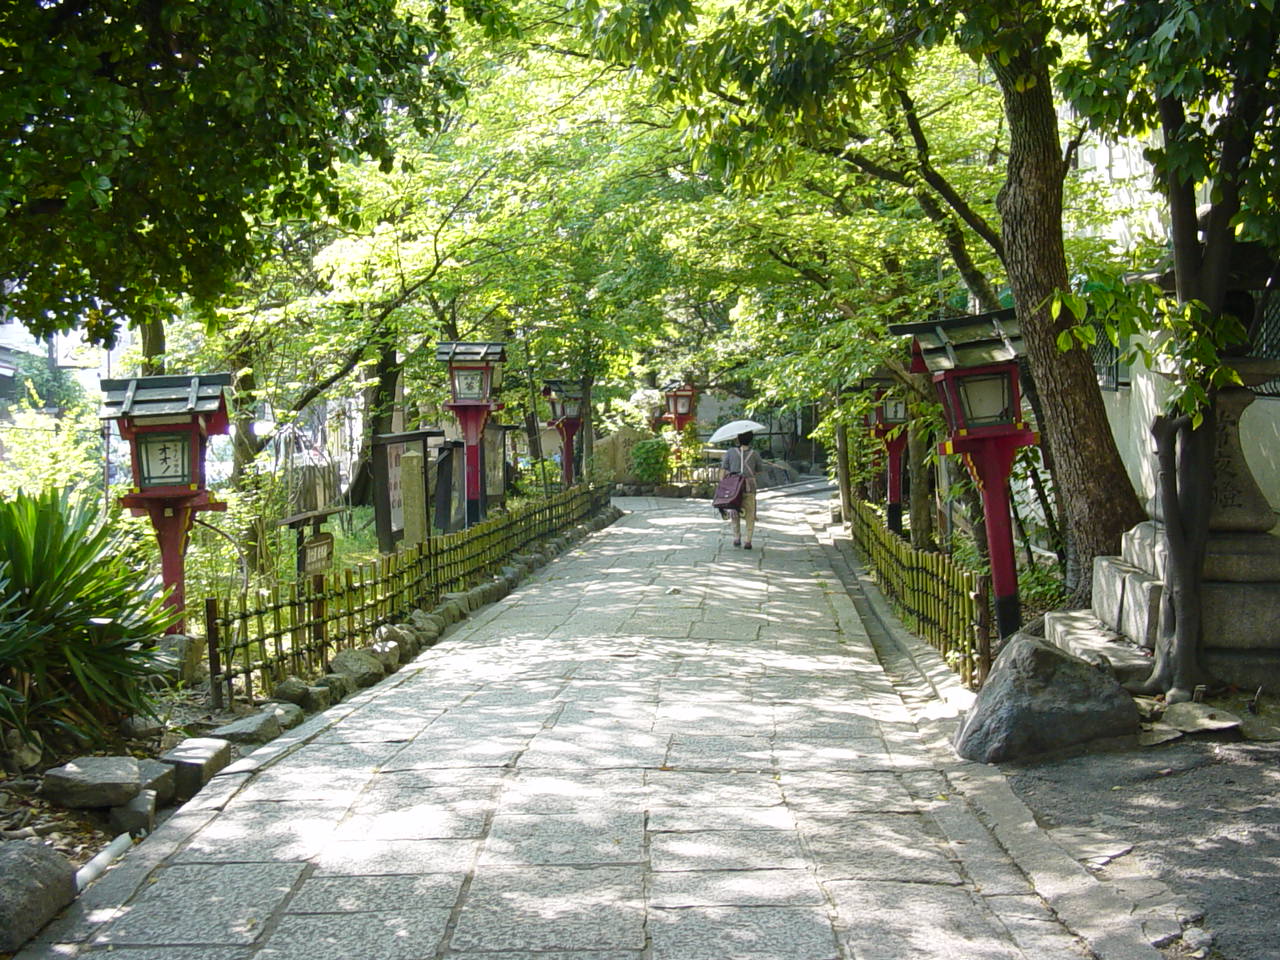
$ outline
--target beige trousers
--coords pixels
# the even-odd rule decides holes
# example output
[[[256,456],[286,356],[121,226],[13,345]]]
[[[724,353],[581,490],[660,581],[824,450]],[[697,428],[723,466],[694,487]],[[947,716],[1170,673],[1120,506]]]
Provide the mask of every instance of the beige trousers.
[[[741,509],[737,511],[730,511],[733,527],[735,540],[742,540],[741,529],[744,519],[746,528],[745,540],[751,543],[756,521],[756,491],[744,491],[741,504]]]

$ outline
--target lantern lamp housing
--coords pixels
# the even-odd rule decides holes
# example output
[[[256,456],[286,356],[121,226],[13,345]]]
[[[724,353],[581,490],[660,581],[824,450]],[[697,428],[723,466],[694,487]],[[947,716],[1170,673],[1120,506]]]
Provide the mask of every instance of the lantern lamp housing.
[[[877,420],[882,424],[892,426],[903,424],[907,422],[907,406],[904,399],[891,395],[884,395],[876,410]]]
[[[501,386],[503,365],[505,361],[505,344],[488,342],[439,342],[437,346],[436,359],[448,365],[452,403],[462,405],[488,405]]]
[[[582,390],[580,385],[572,381],[560,379],[546,380],[543,392],[551,407],[553,423],[568,420],[581,420]]]
[[[955,436],[978,435],[990,432],[1001,433],[1020,427],[1021,406],[1017,363],[1011,362],[942,372],[934,375],[935,385],[942,400],[950,431]]]
[[[688,382],[676,380],[666,384],[661,388],[664,395],[666,410],[665,419],[674,423],[677,429],[682,429],[686,424],[695,418],[697,389]]]
[[[232,382],[229,374],[169,375],[101,381],[104,397],[101,419],[116,421],[122,437],[129,441],[136,494],[148,497],[189,497],[205,488],[205,458],[209,436],[227,433],[229,425],[224,389]]]
[[[136,481],[138,488],[143,489],[165,486],[190,486],[195,480],[192,457],[193,446],[191,432],[168,432],[152,431],[139,433],[137,437],[139,471]]]

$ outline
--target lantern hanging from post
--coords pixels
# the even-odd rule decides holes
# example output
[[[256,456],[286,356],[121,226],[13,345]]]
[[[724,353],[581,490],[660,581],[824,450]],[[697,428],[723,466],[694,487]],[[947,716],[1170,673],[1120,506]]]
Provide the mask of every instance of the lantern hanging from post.
[[[863,391],[872,393],[875,405],[867,413],[867,420],[871,433],[884,444],[887,456],[886,501],[886,516],[888,528],[901,536],[903,529],[903,460],[907,442],[907,433],[903,427],[907,419],[906,402],[892,390],[896,383],[885,368],[880,368],[872,375],[863,379],[859,385]]]
[[[950,437],[938,446],[941,453],[962,455],[981,491],[992,571],[992,584],[998,633],[1006,638],[1021,626],[1008,482],[1017,448],[1038,443],[1038,435],[1022,421],[1018,361],[1022,341],[1012,309],[988,314],[890,326],[890,333],[913,335],[913,372],[929,372],[941,400]]]
[[[581,425],[583,393],[581,386],[573,381],[561,379],[546,380],[543,393],[551,405],[551,424],[557,431],[562,441],[561,461],[563,486],[567,489],[575,480],[574,439]]]
[[[212,499],[206,489],[205,464],[209,436],[228,433],[229,425],[224,389],[232,382],[229,374],[181,375],[101,380],[101,388],[105,394],[100,419],[116,421],[121,436],[130,443],[134,487],[119,501],[135,516],[150,516],[161,551],[162,579],[168,590],[164,603],[182,613],[185,606],[185,556],[195,512],[226,510],[226,504]],[[181,617],[168,631],[177,634],[185,628]]]
[[[688,382],[676,380],[663,385],[662,389],[667,412],[663,415],[662,420],[673,424],[677,432],[682,432],[689,423],[696,419],[697,399],[697,388]]]
[[[481,440],[489,414],[503,408],[492,399],[501,385],[502,365],[505,361],[505,344],[498,342],[439,342],[435,359],[448,365],[451,402],[444,404],[458,419],[463,435],[465,454],[466,521],[468,526],[483,518],[483,469],[481,461]]]

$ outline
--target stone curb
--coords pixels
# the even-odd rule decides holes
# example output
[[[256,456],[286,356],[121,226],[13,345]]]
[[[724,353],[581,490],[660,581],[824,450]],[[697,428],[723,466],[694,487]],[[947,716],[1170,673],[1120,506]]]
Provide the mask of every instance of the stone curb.
[[[904,628],[860,561],[826,529],[815,526],[815,533],[835,565],[847,567],[854,581],[849,587],[859,592],[915,675],[906,682],[922,685],[946,707],[943,715],[923,715],[919,698],[906,700],[936,765],[957,792],[963,796],[1021,872],[1069,930],[1081,937],[1100,960],[1163,960],[1164,955],[1144,938],[1138,905],[1110,885],[1091,874],[1037,824],[1030,809],[1017,797],[998,768],[959,759],[949,745],[962,713],[972,702],[974,694],[966,689],[934,649]]]
[[[410,669],[431,650],[427,648],[379,682],[352,695],[336,705],[311,716],[301,724],[218,771],[190,800],[175,809],[151,834],[138,842],[14,955],[12,960],[49,960],[75,957],[100,928],[113,921],[131,898],[146,884],[152,872],[178,850],[215,817],[257,773],[280,762],[369,702],[411,679],[426,666]],[[485,618],[497,615],[496,603],[489,603],[467,619],[479,627]],[[596,516],[611,518],[601,530],[626,515],[612,503]],[[454,632],[456,623],[445,631]],[[436,642],[445,639],[442,632]]]

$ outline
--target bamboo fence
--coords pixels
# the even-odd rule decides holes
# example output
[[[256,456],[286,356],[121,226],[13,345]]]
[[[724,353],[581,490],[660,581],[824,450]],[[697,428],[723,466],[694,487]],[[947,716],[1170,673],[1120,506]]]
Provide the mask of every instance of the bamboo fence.
[[[991,659],[991,618],[989,610],[989,588],[985,577],[956,563],[946,554],[919,550],[887,528],[879,514],[866,502],[855,501],[850,519],[851,536],[856,550],[872,570],[878,584],[907,628],[931,644],[970,687],[980,686],[989,671]]]
[[[266,591],[203,600],[211,682],[217,701],[223,696],[253,698],[255,686],[261,690],[291,674],[310,677],[319,674],[335,651],[371,643],[379,626],[404,620],[413,609],[431,609],[444,594],[463,590],[492,579],[511,557],[532,544],[565,531],[600,511],[609,501],[607,488],[581,486],[556,495],[549,499],[490,519],[457,533],[439,536],[374,561]]]

